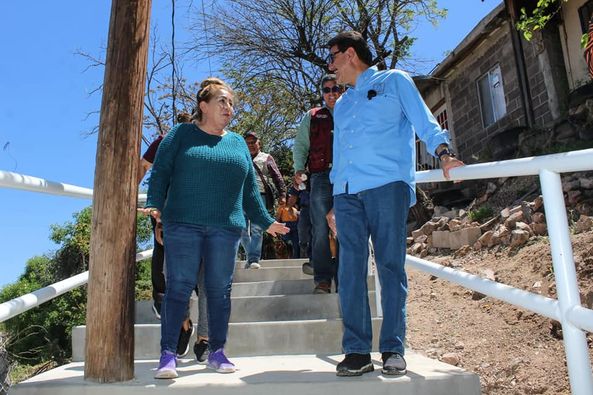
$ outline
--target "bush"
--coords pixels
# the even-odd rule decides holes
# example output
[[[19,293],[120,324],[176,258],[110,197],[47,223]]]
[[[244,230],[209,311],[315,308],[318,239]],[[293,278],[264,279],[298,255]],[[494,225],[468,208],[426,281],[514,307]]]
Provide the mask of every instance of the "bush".
[[[491,207],[487,206],[483,206],[476,210],[474,210],[470,211],[468,215],[470,220],[472,221],[476,221],[482,223],[486,220],[490,218],[494,215],[494,211]]]

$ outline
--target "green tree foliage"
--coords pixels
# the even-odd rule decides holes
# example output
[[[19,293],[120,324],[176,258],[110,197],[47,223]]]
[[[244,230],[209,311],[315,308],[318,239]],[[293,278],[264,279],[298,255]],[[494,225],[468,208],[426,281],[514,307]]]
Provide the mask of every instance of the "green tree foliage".
[[[284,85],[274,80],[272,76],[265,76],[247,77],[243,70],[240,71],[229,71],[227,75],[229,84],[235,88],[235,116],[229,128],[242,135],[250,131],[257,133],[265,149],[270,151],[278,149],[286,145],[295,135],[295,120],[301,116],[302,112],[294,106],[292,95],[286,90]]]
[[[9,335],[8,350],[12,358],[22,364],[35,364],[50,360],[63,364],[71,355],[71,333],[74,326],[84,324],[86,312],[86,285],[68,292],[43,304],[37,308],[31,309],[5,322],[3,330]],[[92,213],[90,206],[73,215],[74,220],[63,225],[52,225],[50,238],[60,246],[54,254],[32,258],[27,262],[25,271],[15,283],[6,286],[0,292],[0,302],[4,302],[47,286],[88,270]],[[145,246],[151,237],[150,221],[146,217],[138,216],[138,232],[137,239],[138,247]],[[146,263],[142,263],[137,272],[137,283],[142,287],[150,287],[150,273]]]
[[[435,24],[446,15],[446,10],[438,8],[435,0],[230,0],[219,4],[210,14],[198,19],[194,27],[196,34],[194,52],[208,56],[216,56],[243,73],[248,78],[258,76],[273,80],[276,86],[281,85],[292,97],[292,105],[303,111],[309,108],[317,102],[318,84],[323,74],[328,73],[326,42],[338,32],[347,29],[360,31],[369,42],[376,56],[375,62],[392,69],[400,59],[407,57],[413,40],[412,33],[421,17]],[[204,20],[208,20],[208,42],[204,41]]]
[[[560,10],[563,3],[569,0],[538,0],[536,6],[530,11],[525,7],[521,7],[519,20],[516,24],[517,29],[522,32],[525,39],[529,41],[533,38],[533,34],[538,30],[542,30],[545,26]]]

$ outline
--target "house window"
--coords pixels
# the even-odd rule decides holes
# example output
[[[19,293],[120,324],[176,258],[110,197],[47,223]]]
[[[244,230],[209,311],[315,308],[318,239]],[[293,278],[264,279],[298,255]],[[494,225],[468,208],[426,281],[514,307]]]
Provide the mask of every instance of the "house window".
[[[417,154],[416,163],[416,171],[436,169],[440,168],[439,160],[427,152],[427,148],[425,144],[421,140],[417,138],[416,141],[416,156]],[[435,117],[441,128],[449,130],[448,124],[448,120],[447,113],[445,105],[441,105],[435,113]]]
[[[506,107],[501,70],[499,65],[497,65],[477,81],[477,86],[481,109],[483,123],[483,127],[487,127],[499,120],[506,114]]]
[[[593,0],[590,0],[578,9],[578,11],[582,33],[584,34],[588,32],[588,24],[590,20],[593,13]]]
[[[437,113],[436,118],[437,122],[438,122],[442,129],[449,129],[448,124],[448,120],[447,113],[446,109],[441,110],[443,111]]]

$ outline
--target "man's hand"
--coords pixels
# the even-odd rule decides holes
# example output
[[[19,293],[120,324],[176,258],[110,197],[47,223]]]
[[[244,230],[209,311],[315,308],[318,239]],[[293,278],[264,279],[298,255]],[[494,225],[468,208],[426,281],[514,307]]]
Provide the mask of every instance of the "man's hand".
[[[452,156],[447,155],[443,155],[441,159],[440,165],[442,170],[443,170],[444,177],[449,181],[450,177],[449,171],[454,168],[464,166],[464,163],[458,159]]]
[[[333,208],[327,213],[326,218],[327,222],[330,229],[334,236],[335,237],[337,237],[337,230],[334,212]]]
[[[293,181],[294,185],[298,186],[299,185],[303,182],[302,177],[302,176],[305,172],[302,170],[295,172],[294,178]]]

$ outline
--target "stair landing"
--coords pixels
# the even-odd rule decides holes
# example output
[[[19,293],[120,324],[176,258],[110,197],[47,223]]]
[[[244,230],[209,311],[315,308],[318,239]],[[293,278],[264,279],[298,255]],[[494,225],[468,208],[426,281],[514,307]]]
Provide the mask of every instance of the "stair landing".
[[[395,394],[402,395],[422,394],[439,395],[480,395],[479,377],[462,369],[409,352],[406,356],[408,367],[408,375],[397,377],[382,376],[380,354],[372,353],[375,371],[359,377],[336,377],[335,367],[343,355],[304,355],[247,357],[231,358],[239,370],[231,374],[217,373],[189,359],[182,359],[178,366],[179,378],[172,380],[155,380],[153,376],[157,364],[157,360],[135,361],[135,379],[125,383],[99,384],[84,381],[84,366],[82,362],[68,364],[36,376],[11,388],[10,395],[80,395],[120,395],[168,392],[183,395],[215,395],[238,392],[242,395],[260,395],[264,394],[301,395]]]

